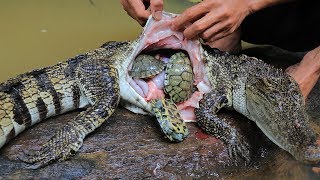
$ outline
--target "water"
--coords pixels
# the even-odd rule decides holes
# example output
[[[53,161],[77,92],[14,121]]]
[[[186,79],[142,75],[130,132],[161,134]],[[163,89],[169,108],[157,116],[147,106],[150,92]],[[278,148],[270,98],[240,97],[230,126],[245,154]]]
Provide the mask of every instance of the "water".
[[[122,41],[136,38],[141,30],[140,25],[126,14],[118,0],[30,0],[26,1],[22,0],[0,0],[0,82],[21,73],[37,68],[47,66],[96,48],[105,42],[111,40]],[[191,4],[180,0],[165,0],[165,8],[167,11],[179,13]]]

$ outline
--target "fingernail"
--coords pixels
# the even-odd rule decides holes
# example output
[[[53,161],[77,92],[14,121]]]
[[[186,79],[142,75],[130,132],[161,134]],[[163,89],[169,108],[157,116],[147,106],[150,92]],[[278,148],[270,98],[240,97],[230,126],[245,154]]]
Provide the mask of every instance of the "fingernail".
[[[158,21],[161,20],[162,16],[162,11],[156,11],[154,12],[153,13],[153,18]]]

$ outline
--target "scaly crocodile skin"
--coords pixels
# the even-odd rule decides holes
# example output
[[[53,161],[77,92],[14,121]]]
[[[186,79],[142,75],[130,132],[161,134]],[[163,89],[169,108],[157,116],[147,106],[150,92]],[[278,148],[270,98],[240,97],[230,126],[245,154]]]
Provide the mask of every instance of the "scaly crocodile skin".
[[[248,161],[250,159],[248,142],[239,134],[237,129],[225,120],[218,117],[217,113],[222,107],[232,108],[254,121],[266,136],[276,144],[290,153],[298,160],[309,163],[317,163],[320,159],[320,148],[317,142],[317,135],[310,126],[304,104],[302,95],[298,85],[292,78],[281,70],[273,67],[256,58],[243,55],[238,56],[208,48],[208,51],[204,51],[205,64],[206,73],[213,89],[209,94],[205,96],[203,103],[196,111],[196,115],[199,125],[207,132],[221,138],[227,145],[233,147],[228,151],[231,157],[238,156],[242,157]],[[206,112],[212,112],[209,116]]]
[[[123,77],[123,72],[121,58],[126,50],[133,44],[129,42],[107,42],[102,47],[83,55],[79,55],[64,62],[53,66],[35,70],[18,76],[0,84],[0,147],[28,127],[46,118],[79,108],[88,108],[74,119],[69,122],[59,131],[38,151],[32,152],[28,154],[21,155],[20,159],[27,163],[33,164],[29,167],[35,169],[57,160],[65,160],[74,154],[81,146],[85,137],[101,125],[113,113],[119,102],[120,98],[120,94],[119,77]],[[167,135],[169,139],[176,141],[180,141],[187,136],[187,131],[181,132],[179,128],[186,128],[184,122],[180,124],[176,123],[175,129],[170,130],[173,126],[168,127],[162,126]],[[161,108],[168,112],[177,111],[176,106],[166,105]],[[181,120],[179,116],[174,116],[165,120],[175,122]],[[165,108],[175,108],[170,111]],[[180,119],[175,121],[176,117]]]
[[[76,152],[82,146],[83,140],[86,136],[97,128],[107,119],[112,115],[118,104],[120,99],[118,77],[118,73],[115,67],[102,60],[91,59],[80,63],[79,62],[79,67],[76,71],[76,77],[82,91],[86,96],[88,98],[91,105],[86,111],[82,112],[73,120],[69,122],[59,131],[45,144],[44,144],[40,150],[29,155],[22,156],[19,158],[25,162],[33,164],[30,168],[38,168],[46,165],[55,160],[66,160]]]
[[[130,78],[127,72],[134,58],[141,52],[139,48],[145,40],[150,46],[150,35],[147,30],[154,30],[155,25],[167,25],[170,30],[170,23],[177,15],[163,12],[162,21],[155,21],[150,17],[140,37],[132,42],[109,42],[95,50],[50,67],[36,70],[24,74],[0,84],[0,142],[1,146],[26,128],[48,117],[81,107],[87,107],[87,110],[80,114],[57,133],[40,150],[29,155],[21,156],[22,160],[32,164],[31,168],[37,168],[58,160],[64,160],[73,154],[80,148],[84,137],[95,129],[112,114],[119,101],[119,95],[122,100],[146,113],[158,114],[159,123],[171,121],[173,118],[165,118],[166,114],[177,118],[176,112],[167,101],[156,101],[154,108],[129,85]],[[153,42],[166,48],[170,45],[187,50],[192,59],[199,57],[196,61],[192,61],[194,66],[195,80],[202,80],[201,76],[206,75],[211,86],[211,92],[207,92],[196,113],[199,124],[206,131],[218,137],[226,143],[231,157],[240,156],[247,160],[251,159],[247,153],[250,149],[247,142],[230,123],[218,117],[218,111],[222,108],[233,108],[256,123],[261,130],[277,145],[290,153],[300,161],[316,163],[320,160],[320,147],[316,134],[309,124],[302,97],[299,87],[296,82],[280,70],[272,67],[255,58],[242,55],[236,56],[200,45],[199,41],[184,41],[181,32],[157,33],[156,35],[176,34],[176,37],[162,37],[167,40],[176,41],[182,40],[171,44],[161,44],[164,42]],[[162,126],[168,137],[180,141],[179,134],[186,135],[184,124],[177,124],[177,128],[172,122],[172,133],[166,129],[166,125]],[[190,43],[195,43],[198,49],[189,50]],[[178,138],[173,138],[176,134]]]

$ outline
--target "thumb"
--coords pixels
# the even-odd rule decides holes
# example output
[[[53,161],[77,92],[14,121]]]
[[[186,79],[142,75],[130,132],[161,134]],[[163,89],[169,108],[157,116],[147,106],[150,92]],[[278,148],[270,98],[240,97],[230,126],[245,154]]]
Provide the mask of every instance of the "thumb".
[[[163,9],[163,0],[150,0],[150,8],[152,15],[155,20],[161,20],[162,13]]]

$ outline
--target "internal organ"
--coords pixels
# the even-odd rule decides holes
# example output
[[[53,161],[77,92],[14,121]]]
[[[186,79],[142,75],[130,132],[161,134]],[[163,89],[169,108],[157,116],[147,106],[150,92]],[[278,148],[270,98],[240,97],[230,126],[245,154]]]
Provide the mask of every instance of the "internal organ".
[[[158,64],[150,61],[159,61],[159,59],[166,64],[165,70],[161,72],[156,75],[153,74],[143,78],[134,78],[130,83],[133,88],[148,102],[153,99],[158,99],[163,97],[167,97],[172,99],[177,105],[180,112],[181,117],[186,121],[195,121],[194,108],[199,107],[199,102],[203,96],[203,92],[196,89],[201,87],[193,87],[194,82],[193,75],[192,66],[190,60],[187,55],[182,52],[177,52],[169,58],[165,57],[156,58],[148,56],[148,58],[144,58],[138,57],[142,55],[140,55],[136,58],[137,62],[134,61],[130,72],[137,72],[139,75],[138,71],[147,71],[149,66],[145,66],[147,64]],[[138,67],[141,69],[137,70],[137,63],[145,65]],[[156,68],[152,66],[152,69],[158,69],[163,67]],[[147,61],[149,62],[144,63],[142,61]],[[160,57],[157,54],[156,57]]]

